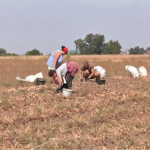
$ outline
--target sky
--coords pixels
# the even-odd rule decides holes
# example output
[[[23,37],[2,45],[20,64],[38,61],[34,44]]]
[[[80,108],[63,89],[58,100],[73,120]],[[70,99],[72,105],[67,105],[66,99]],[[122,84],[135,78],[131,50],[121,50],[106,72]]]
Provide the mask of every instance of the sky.
[[[91,33],[96,34],[100,34],[105,36],[105,42],[109,42],[109,40],[117,41],[121,44],[123,51],[138,46],[145,49],[150,46],[150,0],[0,0],[0,48],[4,48],[8,53],[15,53],[20,55],[24,55],[28,51],[32,50],[36,48],[45,55],[50,54],[52,51],[60,49],[63,44],[70,50],[74,50],[75,46],[74,41],[78,39],[84,39],[87,35]]]

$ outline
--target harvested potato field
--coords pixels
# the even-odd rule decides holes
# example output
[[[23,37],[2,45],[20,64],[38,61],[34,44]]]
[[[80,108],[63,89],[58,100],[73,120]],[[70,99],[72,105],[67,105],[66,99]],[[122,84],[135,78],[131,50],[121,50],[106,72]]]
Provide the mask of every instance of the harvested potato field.
[[[77,74],[73,83],[73,90],[76,92],[68,98],[64,98],[61,93],[56,93],[56,86],[53,85],[47,74],[48,70],[46,64],[48,56],[32,57],[0,57],[0,119],[0,149],[81,149],[150,149],[150,122],[149,118],[150,114],[150,83],[150,78],[149,74],[150,70],[150,55],[107,55],[95,55],[85,56],[79,55],[73,56],[73,55],[65,57],[65,62],[69,60],[77,62],[81,66],[84,61],[88,61],[95,66],[102,66],[106,71],[106,81],[105,85],[99,85],[93,80],[81,83]],[[131,65],[137,67],[143,66],[147,69],[148,77],[131,78],[125,70],[125,65]],[[42,72],[47,84],[38,86],[34,83],[28,83],[16,80],[16,77],[26,78],[26,76]]]

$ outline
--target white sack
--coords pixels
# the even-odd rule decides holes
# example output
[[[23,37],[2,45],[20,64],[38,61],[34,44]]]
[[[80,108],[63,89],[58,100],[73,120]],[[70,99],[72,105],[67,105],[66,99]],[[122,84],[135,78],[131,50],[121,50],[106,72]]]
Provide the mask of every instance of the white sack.
[[[35,75],[30,75],[26,77],[25,80],[25,81],[30,82],[34,82],[36,79]]]
[[[132,66],[126,65],[128,66],[125,66],[126,71],[129,71],[133,78],[134,77],[136,77],[134,78],[139,77],[139,73],[137,68]]]
[[[38,78],[43,78],[42,72],[40,72],[36,74],[35,77]]]
[[[100,72],[100,77],[105,77],[106,76],[106,72],[105,69],[100,66],[96,66],[95,65],[94,70]]]
[[[41,73],[37,73],[36,75],[30,75],[25,78],[26,79],[21,79],[20,77],[16,77],[17,80],[29,82],[33,82],[38,78],[43,78],[42,72],[39,72]]]
[[[147,71],[145,67],[144,66],[140,66],[142,67],[139,67],[139,72],[140,76],[147,76]]]
[[[20,77],[16,77],[17,80],[22,81],[27,81],[25,79],[21,79]]]

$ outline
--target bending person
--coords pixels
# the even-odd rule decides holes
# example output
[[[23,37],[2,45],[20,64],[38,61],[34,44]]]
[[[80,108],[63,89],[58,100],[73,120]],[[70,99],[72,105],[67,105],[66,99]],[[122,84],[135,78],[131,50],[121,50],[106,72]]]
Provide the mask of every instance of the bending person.
[[[79,65],[77,63],[73,62],[69,62],[62,64],[56,71],[54,70],[50,70],[49,72],[49,76],[52,77],[56,78],[57,76],[57,80],[59,83],[58,87],[56,91],[58,92],[62,91],[63,86],[64,87],[70,89],[72,89],[72,81],[74,77],[78,71],[79,69]],[[66,79],[66,85],[64,85],[65,81]]]
[[[90,79],[97,78],[101,77],[100,76],[99,72],[98,72],[94,70],[94,66],[86,61],[82,63],[84,64],[83,65],[80,69],[80,70],[79,74],[81,83],[82,82],[84,77],[85,81],[88,81]]]
[[[57,50],[53,52],[52,53],[49,58],[47,62],[48,68],[50,70],[56,70],[60,65],[61,67],[61,63],[62,65],[64,58],[63,60],[63,55],[68,54],[68,48],[64,46],[63,47],[62,45],[61,50]],[[53,84],[56,84],[55,79],[56,78],[52,77]]]

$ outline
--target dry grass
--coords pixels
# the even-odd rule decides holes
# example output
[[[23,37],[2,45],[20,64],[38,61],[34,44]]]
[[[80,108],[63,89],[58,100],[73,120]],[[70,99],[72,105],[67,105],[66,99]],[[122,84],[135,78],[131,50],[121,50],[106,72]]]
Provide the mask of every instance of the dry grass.
[[[1,87],[0,94],[0,149],[74,149],[101,149],[105,148],[110,149],[150,149],[150,122],[149,118],[150,114],[150,100],[149,96],[150,90],[150,77],[145,78],[133,79],[128,77],[124,69],[124,65],[132,65],[138,67],[144,65],[147,69],[149,74],[150,62],[150,57],[145,55],[146,56],[67,56],[64,60],[72,60],[77,62],[81,65],[83,60],[88,60],[95,65],[99,65],[105,68],[107,72],[106,83],[105,85],[99,85],[92,81],[85,83],[80,83],[77,76],[75,81],[73,87],[76,92],[72,97],[67,98],[63,98],[61,94],[56,94],[55,89],[47,75],[47,68],[46,63],[48,56],[44,56],[39,58],[31,57],[24,57],[0,59],[1,70],[0,71],[0,83]],[[30,83],[19,82],[15,80],[16,75],[23,78],[31,74],[35,74],[41,71],[47,80],[46,85],[42,86],[35,86],[35,83]]]

